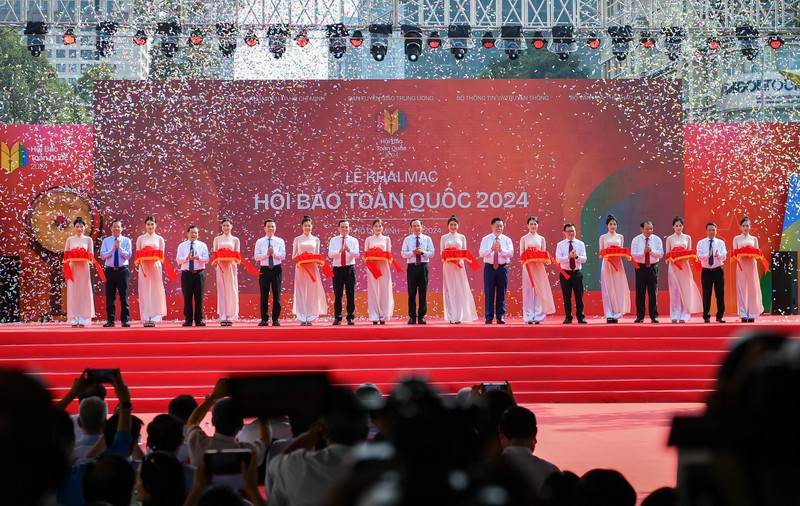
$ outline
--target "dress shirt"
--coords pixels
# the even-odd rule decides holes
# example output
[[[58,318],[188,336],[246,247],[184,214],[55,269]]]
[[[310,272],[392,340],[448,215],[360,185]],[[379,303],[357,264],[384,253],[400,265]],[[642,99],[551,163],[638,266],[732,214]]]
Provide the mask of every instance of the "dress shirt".
[[[646,242],[644,234],[640,234],[632,240],[630,249],[632,258],[638,263],[643,264],[645,263],[645,253],[644,251]],[[664,253],[662,240],[657,236],[652,233],[649,239],[649,245],[651,249],[650,254],[650,264],[652,265],[657,263],[660,258],[662,258]]]
[[[316,451],[302,450],[280,454],[269,461],[265,483],[265,488],[268,494],[270,506],[317,506],[325,503],[325,498],[348,473],[347,458],[353,447],[334,443],[324,449]]]
[[[713,239],[713,255],[719,252],[719,257],[714,257],[712,266],[708,264],[709,255],[709,238],[703,238],[697,244],[697,255],[703,268],[709,268],[711,269],[721,267],[727,257],[727,253],[724,241],[718,238]]]
[[[558,243],[556,250],[556,260],[564,270],[570,270],[569,253],[569,240],[565,239]],[[581,270],[582,266],[587,260],[585,245],[582,241],[576,239],[572,240],[573,248],[576,252],[577,256],[575,259],[576,266],[574,270]]]
[[[104,265],[108,267],[114,267],[114,245],[117,239],[116,237],[111,236],[104,239],[101,245],[100,256],[104,261]],[[120,235],[119,238],[120,242],[119,255],[119,265],[116,267],[128,266],[133,251],[132,242],[130,238]]]
[[[337,235],[330,240],[328,250],[329,256],[332,260],[333,267],[343,267],[341,260],[341,252],[343,245],[343,241],[345,241],[350,250],[345,252],[346,256],[346,263],[344,266],[354,265],[356,260],[359,256],[359,243],[357,239],[350,235],[349,235],[344,238],[340,235]]]
[[[285,240],[273,235],[271,238],[265,237],[260,238],[256,243],[254,251],[254,259],[262,266],[269,266],[269,254],[268,256],[269,244],[271,243],[273,250],[273,266],[280,265],[286,256]]]
[[[209,251],[206,244],[201,241],[197,240],[194,243],[194,254],[200,259],[194,261],[194,271],[204,270],[210,258]],[[190,254],[191,246],[190,247],[191,241],[186,240],[178,246],[176,259],[180,266],[180,270],[185,271],[189,271],[189,262],[188,258]]]
[[[411,234],[404,239],[401,251],[401,256],[406,259],[408,264],[416,264],[416,256],[413,252],[416,248],[416,240],[417,236],[415,234]],[[420,263],[428,263],[435,253],[433,242],[430,237],[424,234],[419,234],[420,244],[420,248],[423,252],[421,256]]]
[[[498,253],[498,265],[503,265],[508,263],[514,254],[514,249],[512,240],[507,236],[503,234],[496,236],[493,232],[482,239],[479,250],[479,254],[483,259],[485,264],[494,264],[494,252],[491,248],[496,241],[500,242],[501,249]]]

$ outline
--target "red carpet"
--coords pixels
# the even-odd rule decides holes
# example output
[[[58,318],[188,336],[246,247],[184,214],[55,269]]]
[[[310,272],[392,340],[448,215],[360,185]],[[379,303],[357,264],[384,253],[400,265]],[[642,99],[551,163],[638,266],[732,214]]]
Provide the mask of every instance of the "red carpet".
[[[434,320],[426,326],[409,326],[400,320],[381,327],[362,322],[353,327],[333,327],[326,321],[307,328],[290,322],[279,328],[256,327],[255,323],[241,322],[232,327],[183,328],[172,322],[155,327],[105,328],[97,325],[78,330],[62,324],[0,326],[0,353],[4,365],[40,373],[58,398],[84,368],[121,368],[140,412],[165,411],[168,400],[184,392],[202,398],[220,375],[310,370],[328,370],[337,383],[353,385],[369,381],[378,384],[385,393],[401,378],[412,374],[425,376],[445,393],[476,383],[510,381],[520,404],[607,402],[701,402],[711,387],[716,368],[735,334],[770,324],[790,333],[798,326],[791,320],[765,317],[760,324],[634,324],[630,320],[611,326],[598,319],[587,325],[562,325],[557,319],[543,325],[525,325],[516,320],[504,326],[479,323],[457,325]]]

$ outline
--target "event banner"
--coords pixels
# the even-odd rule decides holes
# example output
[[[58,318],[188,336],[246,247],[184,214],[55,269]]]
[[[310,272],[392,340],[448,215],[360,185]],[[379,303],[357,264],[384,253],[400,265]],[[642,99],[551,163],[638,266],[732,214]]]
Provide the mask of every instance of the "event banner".
[[[420,218],[437,248],[437,257],[431,264],[431,292],[441,291],[439,242],[451,214],[458,217],[472,253],[477,256],[480,239],[489,232],[494,216],[506,220],[506,232],[518,246],[529,216],[537,216],[552,254],[565,222],[575,223],[588,248],[587,283],[590,290],[598,290],[597,243],[608,213],[616,214],[627,241],[639,232],[639,222],[651,218],[663,232],[683,209],[683,151],[679,81],[511,80],[420,81],[98,81],[95,90],[95,195],[108,216],[125,220],[134,239],[142,231],[146,215],[153,215],[172,255],[189,224],[200,226],[201,238],[210,244],[223,217],[231,217],[245,253],[250,256],[265,219],[274,218],[290,249],[304,215],[311,216],[324,253],[340,219],[350,219],[351,233],[363,242],[371,233],[372,220],[382,218],[397,257],[411,219]],[[520,290],[522,272],[517,258],[511,265],[511,294]],[[241,293],[257,294],[257,279],[247,274],[240,277]],[[475,292],[482,290],[481,271],[469,272]],[[405,292],[405,276],[395,274],[395,291]],[[359,268],[358,292],[365,291],[366,269]],[[292,287],[293,271],[284,269],[284,287]]]

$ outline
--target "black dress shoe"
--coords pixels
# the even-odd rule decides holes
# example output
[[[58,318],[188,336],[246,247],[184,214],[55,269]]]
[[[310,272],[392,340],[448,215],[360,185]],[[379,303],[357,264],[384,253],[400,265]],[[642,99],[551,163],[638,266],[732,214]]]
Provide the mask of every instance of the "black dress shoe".
[[[565,321],[564,319],[563,324],[571,324],[572,322],[572,318],[565,318]]]
[[[372,321],[373,325],[377,325],[380,323],[377,321],[373,321],[373,323]]]
[[[750,323],[754,323],[755,321],[755,319],[753,318],[749,318],[748,321]]]
[[[502,318],[498,318],[497,320],[497,324],[504,324],[506,323],[504,319]]]
[[[580,324],[587,324],[587,321],[584,319],[579,319],[578,322]]]
[[[721,323],[726,323],[726,319],[725,321],[724,318],[718,318],[717,317],[716,322]]]
[[[492,324],[493,322],[494,321],[490,319],[486,319],[485,322],[485,324]]]
[[[113,321],[109,321],[102,326],[104,327],[113,327],[115,326],[115,322]]]
[[[335,321],[334,319],[333,325],[337,325],[335,326],[341,325],[341,321],[340,319],[336,319]]]
[[[534,321],[533,323],[537,325],[541,324],[540,323],[540,321]]]
[[[643,318],[638,318],[634,320],[634,323],[642,323],[644,321]]]
[[[385,320],[381,320],[380,319],[379,324],[384,325],[386,324],[386,321]]]
[[[704,323],[710,323],[710,317],[705,317],[704,315],[703,319]]]
[[[181,325],[184,327],[188,327],[192,326],[192,322],[190,321],[186,321]]]
[[[747,318],[741,318],[741,322],[744,323],[748,322],[750,320]]]
[[[272,323],[273,326],[281,326],[280,322],[277,320],[273,320]]]
[[[350,319],[347,320],[347,325],[351,326],[354,325],[354,320]]]
[[[652,320],[651,318],[651,323],[658,324],[659,322],[659,320],[655,318],[653,318]]]
[[[121,326],[126,328],[130,327],[130,323],[127,322],[123,322],[122,321]]]
[[[407,323],[407,324],[411,325],[415,325],[417,323],[417,319],[414,317],[410,317]]]
[[[258,324],[258,326],[268,326],[268,321],[266,320],[261,320]]]
[[[195,322],[195,326],[202,327],[206,326],[206,324],[202,321],[198,321],[200,322]]]
[[[418,318],[417,323],[423,325],[427,324],[426,320],[423,318]]]

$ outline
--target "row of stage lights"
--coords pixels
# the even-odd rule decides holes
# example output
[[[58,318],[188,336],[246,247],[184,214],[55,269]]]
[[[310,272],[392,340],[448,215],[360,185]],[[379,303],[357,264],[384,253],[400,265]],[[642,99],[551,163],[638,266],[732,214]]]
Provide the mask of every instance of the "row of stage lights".
[[[530,39],[531,46],[538,50],[547,48],[565,62],[578,48],[574,27],[570,25],[558,25],[551,28],[550,44],[542,31],[534,31]],[[522,50],[526,49],[525,36],[520,25],[502,26],[499,41],[492,31],[486,31],[480,39],[483,48],[499,48],[512,60],[516,60]],[[342,23],[326,25],[325,34],[330,54],[338,60],[346,53],[349,42],[352,47],[361,47],[366,40],[363,31],[358,29],[349,32]],[[370,43],[370,52],[375,61],[383,61],[387,55],[389,40],[393,32],[392,24],[372,24],[367,27]],[[463,60],[469,48],[472,32],[470,25],[456,24],[448,26],[447,35],[450,51],[456,60]],[[627,58],[634,35],[632,26],[609,26],[606,31],[611,40],[611,52],[620,62]],[[178,23],[158,23],[155,34],[161,36],[161,51],[168,57],[175,57],[184,30]],[[402,25],[401,30],[405,55],[409,61],[416,62],[421,57],[425,39],[424,32],[415,26]],[[233,23],[217,23],[214,28],[220,52],[228,58],[236,51],[240,29]],[[735,27],[735,38],[739,43],[742,54],[750,61],[756,57],[760,47],[758,30],[746,24]],[[287,25],[272,25],[267,28],[266,41],[270,52],[276,60],[282,57],[291,34]],[[118,24],[113,22],[101,22],[96,25],[96,49],[100,56],[107,57],[113,50]],[[44,22],[28,22],[25,29],[28,49],[33,56],[40,56],[45,47],[44,36],[49,30]],[[671,61],[679,59],[685,34],[681,27],[664,27],[659,32],[664,38],[664,50]],[[639,43],[648,50],[656,47],[658,32],[644,30],[639,32]],[[697,50],[712,52],[720,49],[729,39],[711,36]],[[190,45],[197,46],[203,43],[208,34],[202,28],[192,28],[187,40]],[[592,31],[581,38],[590,49],[599,49],[603,44],[598,32]],[[445,45],[439,31],[431,31],[427,37],[427,45],[432,51]],[[310,43],[307,29],[295,27],[293,39],[302,48]],[[258,46],[261,42],[255,30],[247,29],[242,37],[248,47]],[[142,46],[147,45],[148,35],[144,29],[137,29],[132,38],[135,45]],[[69,27],[62,36],[63,45],[75,45],[77,38],[73,29]],[[769,46],[777,51],[785,42],[778,34],[771,34],[767,40]]]

